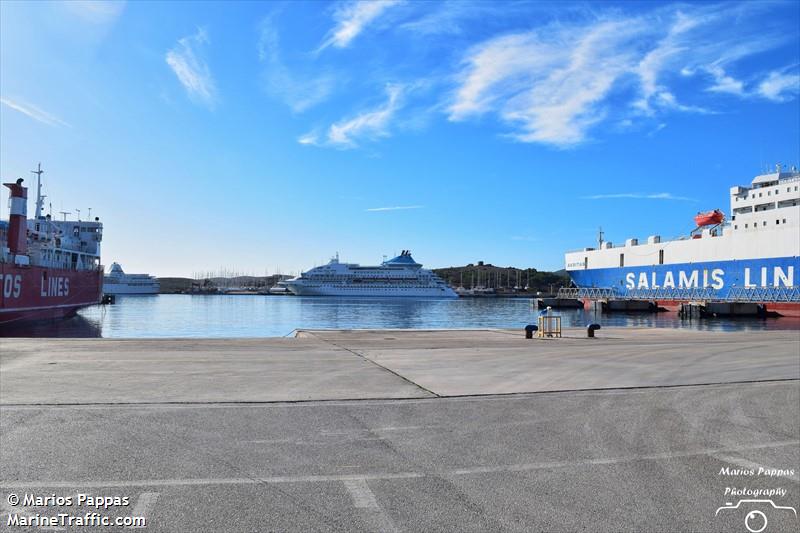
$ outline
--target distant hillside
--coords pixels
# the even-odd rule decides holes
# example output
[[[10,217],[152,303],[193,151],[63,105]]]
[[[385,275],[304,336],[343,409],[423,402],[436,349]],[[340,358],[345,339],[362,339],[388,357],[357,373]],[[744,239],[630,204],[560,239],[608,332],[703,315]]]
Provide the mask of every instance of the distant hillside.
[[[463,286],[469,288],[476,286],[492,287],[498,290],[514,290],[514,287],[528,287],[528,292],[541,292],[546,293],[557,291],[560,287],[569,285],[570,280],[564,269],[556,272],[539,271],[533,268],[521,269],[514,267],[501,267],[481,262],[477,264],[469,264],[465,266],[434,269],[433,271],[453,287]]]
[[[160,285],[160,293],[170,294],[173,293],[179,293],[189,289],[193,280],[188,278],[174,277],[165,277],[163,278],[158,278]]]
[[[216,277],[200,279],[195,279],[179,277],[170,277],[158,278],[160,285],[160,293],[165,294],[170,294],[181,293],[190,291],[193,285],[208,288],[236,288],[267,289],[276,284],[280,280],[289,277],[285,275],[273,275],[271,276],[254,276]]]

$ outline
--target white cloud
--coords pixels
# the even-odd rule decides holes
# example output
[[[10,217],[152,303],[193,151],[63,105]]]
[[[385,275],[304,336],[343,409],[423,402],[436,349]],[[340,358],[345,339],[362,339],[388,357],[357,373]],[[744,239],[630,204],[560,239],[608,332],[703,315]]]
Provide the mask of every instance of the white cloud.
[[[800,76],[797,72],[793,73],[787,73],[780,71],[771,71],[768,75],[757,87],[757,93],[761,96],[770,100],[778,102],[788,101],[796,97],[800,89]]]
[[[202,53],[202,48],[209,42],[206,30],[200,27],[195,34],[180,39],[175,47],[166,54],[165,60],[172,69],[192,100],[203,104],[210,108],[214,107],[217,96],[215,82]]]
[[[50,126],[58,126],[71,127],[71,125],[57,117],[30,104],[17,102],[11,100],[6,98],[0,98],[0,103],[37,121]]]
[[[411,205],[409,206],[399,206],[385,207],[369,208],[364,211],[371,212],[380,212],[389,211],[406,210],[421,209],[425,207],[421,205]]]
[[[668,126],[667,125],[666,123],[660,123],[646,135],[649,137],[653,137],[659,132]]]
[[[71,13],[90,23],[102,25],[112,24],[122,13],[126,6],[126,2],[122,0],[110,1],[86,0],[73,0],[62,3],[63,8],[67,10]]]
[[[259,60],[267,66],[263,72],[264,89],[270,94],[282,100],[296,113],[300,113],[324,101],[329,97],[337,83],[342,81],[331,74],[326,72],[311,75],[290,71],[281,58],[278,33],[269,17],[261,22],[258,48]],[[314,66],[315,72],[319,70],[319,66]]]
[[[663,193],[625,193],[603,194],[584,196],[580,199],[589,200],[618,199],[648,199],[665,200],[688,201],[697,201],[696,199],[688,197],[674,195],[671,193],[661,192]]]
[[[387,98],[386,102],[377,108],[363,112],[351,118],[342,120],[331,125],[322,137],[317,131],[310,132],[297,139],[300,144],[323,146],[331,146],[343,149],[355,148],[362,139],[373,139],[389,136],[390,123],[395,113],[400,107],[405,88],[400,85],[391,84],[386,87]]]
[[[767,31],[743,31],[736,24],[749,16],[749,10],[761,10],[763,6],[746,4],[730,8],[723,5],[684,6],[680,9],[670,6],[634,16],[622,15],[617,11],[588,15],[578,22],[549,24],[530,30],[488,39],[467,51],[447,110],[450,121],[460,121],[492,113],[512,129],[508,136],[519,141],[541,143],[559,147],[571,147],[586,141],[593,127],[612,115],[616,121],[654,117],[670,112],[710,114],[716,112],[704,106],[682,102],[669,85],[678,76],[688,77],[700,72],[711,74],[704,92],[749,97],[753,93],[746,80],[736,79],[728,70],[739,60],[786,43],[786,36]],[[761,96],[778,100],[791,88],[792,81],[777,74],[764,82]]]
[[[493,39],[473,49],[468,56],[466,69],[462,73],[462,83],[450,108],[450,120],[459,120],[495,109],[503,120],[519,127],[512,137],[525,142],[541,142],[561,146],[573,145],[584,141],[587,129],[604,118],[604,110],[598,106],[606,97],[617,79],[630,68],[633,60],[629,51],[634,48],[632,40],[643,32],[643,25],[624,20],[620,21],[604,21],[585,28],[544,27],[524,34],[515,34]]]
[[[297,138],[297,142],[307,145],[316,146],[319,142],[319,135],[316,131],[311,131]]]
[[[334,13],[336,25],[329,33],[328,37],[317,50],[319,52],[330,46],[345,48],[371,23],[388,9],[401,3],[401,0],[361,0],[340,4]]]
[[[740,80],[738,80],[727,74],[723,68],[718,64],[714,64],[707,67],[706,70],[714,79],[714,84],[705,90],[712,92],[725,93],[742,96],[745,92],[744,83]]]

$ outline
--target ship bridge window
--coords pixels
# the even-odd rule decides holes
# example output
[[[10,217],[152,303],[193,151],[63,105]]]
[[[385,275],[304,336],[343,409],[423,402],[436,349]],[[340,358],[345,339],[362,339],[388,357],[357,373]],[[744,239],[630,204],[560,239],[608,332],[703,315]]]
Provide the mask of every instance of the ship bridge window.
[[[752,211],[752,206],[745,206],[747,207],[742,207],[736,208],[732,211],[736,214],[740,214],[753,212]]]
[[[783,200],[778,203],[778,208],[782,208],[786,207],[795,206],[797,205],[797,200]]]
[[[620,267],[624,267],[624,255],[622,252],[619,256],[619,265]]]
[[[771,203],[766,203],[757,205],[755,206],[755,210],[756,212],[769,210],[774,209],[775,209],[775,203],[773,202],[769,202]]]

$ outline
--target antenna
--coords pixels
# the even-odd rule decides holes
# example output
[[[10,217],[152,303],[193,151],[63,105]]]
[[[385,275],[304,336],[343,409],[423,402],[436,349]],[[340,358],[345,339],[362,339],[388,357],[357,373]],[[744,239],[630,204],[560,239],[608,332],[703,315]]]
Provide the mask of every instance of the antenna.
[[[604,233],[601,226],[600,228],[599,226],[598,235],[598,248],[602,248],[602,245],[604,241],[603,236],[604,238]]]
[[[71,214],[71,212],[60,211],[59,213],[63,215],[63,220],[66,221],[66,215]]]
[[[41,168],[41,163],[39,163],[37,169],[30,172],[37,176],[37,197],[36,204],[35,217],[37,220],[41,217],[41,213],[45,196],[42,196],[41,191],[41,174],[44,172]]]
[[[91,222],[92,219],[91,218],[91,212],[92,208],[90,206],[88,209],[88,218]]]
[[[76,208],[77,215],[78,217],[78,221],[80,221],[80,209],[78,209]]]

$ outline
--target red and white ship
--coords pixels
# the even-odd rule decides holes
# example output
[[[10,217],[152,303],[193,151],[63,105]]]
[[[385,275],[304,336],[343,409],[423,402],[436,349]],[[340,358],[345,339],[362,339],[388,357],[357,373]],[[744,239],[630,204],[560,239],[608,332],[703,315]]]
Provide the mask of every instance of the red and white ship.
[[[76,220],[53,220],[51,215],[42,215],[44,198],[41,194],[41,166],[37,171],[37,193],[35,218],[27,219],[27,189],[20,178],[14,183],[3,183],[10,190],[8,222],[0,220],[0,327],[27,321],[61,318],[74,315],[79,308],[100,303],[104,270],[100,263],[100,243],[102,239],[102,225],[97,217],[93,221]]]

